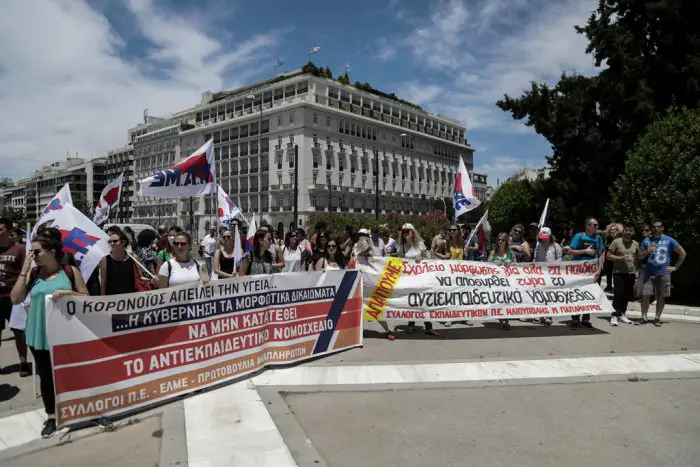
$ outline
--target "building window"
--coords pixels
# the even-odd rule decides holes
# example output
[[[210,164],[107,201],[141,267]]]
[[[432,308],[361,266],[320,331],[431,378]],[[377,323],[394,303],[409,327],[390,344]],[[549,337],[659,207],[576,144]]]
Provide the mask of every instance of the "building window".
[[[331,127],[331,119],[330,117],[326,117],[326,125],[327,127]]]
[[[278,116],[278,126],[282,126],[282,116],[280,116],[282,115]]]
[[[314,113],[312,116],[312,121],[313,125],[317,125],[318,121],[318,115]]]
[[[289,123],[292,124],[294,123],[294,112],[290,112],[289,115]]]
[[[289,142],[290,144],[294,144],[294,136],[295,135],[291,134],[289,136]]]

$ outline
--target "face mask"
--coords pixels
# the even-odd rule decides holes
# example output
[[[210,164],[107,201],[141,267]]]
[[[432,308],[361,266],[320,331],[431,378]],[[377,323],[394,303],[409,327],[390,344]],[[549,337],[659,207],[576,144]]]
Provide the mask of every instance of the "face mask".
[[[175,238],[174,236],[170,236],[169,235],[168,240],[171,246],[173,245]]]

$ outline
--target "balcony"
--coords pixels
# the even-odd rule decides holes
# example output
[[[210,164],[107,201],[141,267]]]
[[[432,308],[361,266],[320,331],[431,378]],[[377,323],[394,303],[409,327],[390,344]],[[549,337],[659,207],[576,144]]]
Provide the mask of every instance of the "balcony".
[[[292,149],[294,146],[294,144],[290,142],[288,142],[287,145],[287,149]]]

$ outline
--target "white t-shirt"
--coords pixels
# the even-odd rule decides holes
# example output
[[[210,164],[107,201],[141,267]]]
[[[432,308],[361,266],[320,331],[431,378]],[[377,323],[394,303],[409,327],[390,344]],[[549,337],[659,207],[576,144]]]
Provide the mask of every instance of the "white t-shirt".
[[[383,257],[385,253],[385,249],[386,247],[382,238],[378,238],[378,241],[376,247],[373,241],[371,239],[372,249],[372,256],[377,257]]]
[[[207,256],[213,256],[214,252],[216,248],[217,241],[217,237],[215,236],[213,237],[209,234],[204,237],[203,242],[203,247],[204,251]]]
[[[405,250],[405,245],[400,247],[399,247],[398,251],[400,255],[404,258],[409,259],[423,259],[425,256],[426,248],[423,243],[416,244],[412,245],[409,249]]]
[[[301,258],[302,250],[299,246],[295,250],[291,250],[287,248],[284,249],[283,254],[284,261],[285,265],[282,272],[297,272],[301,271]]]
[[[172,287],[188,283],[197,282],[200,280],[200,275],[197,263],[193,259],[185,263],[181,263],[174,259],[168,261],[163,263],[159,271],[159,275],[165,277],[169,277],[169,286]],[[169,276],[168,272],[168,266],[170,263],[171,271]]]

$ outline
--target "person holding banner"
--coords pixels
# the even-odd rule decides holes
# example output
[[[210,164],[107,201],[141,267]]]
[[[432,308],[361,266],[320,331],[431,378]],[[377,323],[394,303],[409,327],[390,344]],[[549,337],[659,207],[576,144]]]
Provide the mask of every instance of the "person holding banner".
[[[400,238],[398,239],[397,252],[398,256],[405,259],[413,260],[417,263],[427,259],[428,252],[422,238],[411,223],[405,223],[402,227]],[[431,322],[424,322],[425,330],[425,334],[438,337],[442,335],[432,328],[434,327]],[[408,321],[407,333],[415,333],[415,321]]]
[[[524,228],[522,224],[516,224],[511,231],[509,242],[509,248],[514,254],[514,258],[519,263],[531,261],[531,250],[528,242],[524,237]]]
[[[555,240],[549,227],[542,227],[539,232],[536,245],[534,249],[533,258],[533,262],[545,263],[552,262],[561,262],[563,257],[563,251],[560,245]],[[543,317],[539,319],[539,323],[550,327],[553,321],[551,317]]]
[[[517,256],[511,248],[509,235],[504,232],[500,232],[497,238],[497,245],[490,253],[488,260],[488,262],[492,262],[502,266],[508,266],[516,262],[517,262]],[[503,330],[511,331],[511,326],[508,319],[499,319]]]
[[[573,255],[573,261],[598,260],[598,269],[594,276],[597,283],[603,268],[605,247],[604,242],[598,232],[599,223],[594,217],[587,217],[585,224],[585,228],[584,232],[577,233],[571,241],[569,253]],[[576,330],[580,325],[589,329],[593,327],[590,321],[590,314],[584,314],[582,321],[580,315],[572,315],[571,329]]]
[[[285,237],[285,245],[283,248],[282,254],[284,262],[284,266],[282,272],[298,272],[302,270],[302,256],[304,251],[299,245],[297,241],[298,237],[298,232],[294,231],[288,231]]]
[[[183,231],[177,234],[173,242],[173,258],[164,262],[159,271],[159,288],[162,289],[199,281],[208,282],[208,277],[202,274],[199,264],[190,257],[190,250],[192,243],[192,239],[189,233]]]
[[[142,279],[141,274],[140,267],[128,253],[127,249],[130,243],[126,232],[120,230],[111,234],[108,243],[111,249],[110,254],[101,259],[99,264],[100,284],[100,295],[113,295],[138,292],[150,290],[148,283]]]
[[[219,278],[228,278],[235,277],[238,275],[236,271],[236,262],[234,249],[233,234],[230,229],[224,229],[221,234],[222,246],[215,251],[214,256],[214,271]]]
[[[41,395],[48,418],[41,431],[42,437],[47,438],[53,435],[56,430],[53,372],[46,327],[45,297],[50,296],[54,299],[70,295],[88,295],[88,290],[78,267],[60,265],[63,255],[60,230],[49,228],[36,237],[32,243],[31,255],[28,255],[18,279],[10,293],[13,304],[20,304],[30,295],[30,307],[25,330],[25,339],[34,357],[35,368],[40,378]],[[36,267],[31,269],[32,261],[36,263]]]
[[[273,258],[269,250],[269,247],[272,241],[272,236],[267,229],[258,229],[253,238],[253,249],[245,255],[242,263],[240,275],[244,276],[263,275],[271,274],[273,263]],[[287,236],[294,235],[296,242],[296,235],[292,232],[288,232]],[[299,261],[302,255],[299,254]]]

